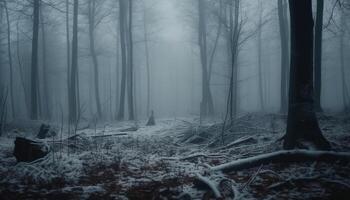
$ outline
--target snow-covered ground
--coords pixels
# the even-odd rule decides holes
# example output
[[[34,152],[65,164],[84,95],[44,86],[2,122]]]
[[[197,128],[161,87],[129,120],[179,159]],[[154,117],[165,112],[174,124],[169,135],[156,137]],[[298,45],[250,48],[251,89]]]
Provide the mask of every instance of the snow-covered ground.
[[[339,195],[345,195],[350,196],[350,165],[346,163],[333,163],[315,162],[284,164],[270,164],[248,169],[227,173],[211,170],[211,167],[230,162],[235,160],[272,152],[282,149],[279,139],[283,136],[285,125],[283,116],[256,114],[240,116],[231,126],[226,127],[223,135],[221,120],[211,120],[200,125],[197,118],[157,119],[156,126],[144,126],[145,122],[125,122],[113,124],[101,124],[78,131],[74,138],[70,136],[64,128],[62,133],[58,127],[58,133],[56,137],[42,140],[53,149],[46,157],[31,163],[17,163],[13,154],[15,136],[24,136],[30,138],[34,138],[38,124],[34,129],[29,126],[24,127],[12,126],[8,133],[0,138],[0,199],[138,199],[215,199],[215,190],[208,189],[201,181],[206,181],[220,189],[227,187],[232,190],[231,199],[328,199],[333,198],[340,199]],[[326,137],[330,140],[335,151],[350,152],[350,116],[338,116],[320,117],[320,125]]]

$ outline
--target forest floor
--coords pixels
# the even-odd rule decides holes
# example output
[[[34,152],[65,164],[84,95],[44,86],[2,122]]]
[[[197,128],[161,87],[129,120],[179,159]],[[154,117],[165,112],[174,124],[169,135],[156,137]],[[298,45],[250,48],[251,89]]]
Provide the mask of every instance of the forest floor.
[[[197,118],[157,119],[155,126],[144,126],[145,122],[139,122],[137,128],[134,123],[128,122],[113,124],[104,124],[79,130],[75,136],[69,140],[65,132],[57,128],[58,133],[57,137],[41,140],[51,147],[51,151],[47,156],[32,163],[17,163],[13,153],[15,137],[22,136],[34,139],[39,125],[14,125],[0,139],[0,199],[144,199],[215,199],[215,192],[207,187],[214,185],[228,199],[348,199],[350,195],[350,163],[328,163],[319,161],[296,163],[280,163],[261,165],[257,167],[229,172],[213,171],[211,167],[241,159],[282,150],[282,144],[280,140],[285,130],[285,117],[271,114],[248,114],[237,118],[234,123],[226,128],[223,136],[221,120],[211,120],[200,125]],[[332,144],[334,152],[350,152],[350,115],[320,116],[321,129]]]

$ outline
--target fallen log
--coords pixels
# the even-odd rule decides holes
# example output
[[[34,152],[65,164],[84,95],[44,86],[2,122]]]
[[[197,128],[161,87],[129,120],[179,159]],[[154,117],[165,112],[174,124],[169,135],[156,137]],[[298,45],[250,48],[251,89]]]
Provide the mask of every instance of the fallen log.
[[[225,146],[218,149],[219,150],[226,149],[239,145],[247,143],[253,143],[251,144],[257,143],[257,140],[255,138],[248,136],[250,137],[243,137],[236,140],[230,143]]]
[[[316,161],[333,162],[337,161],[346,162],[346,163],[350,162],[350,153],[344,152],[322,151],[298,150],[291,150],[289,151],[283,150],[275,152],[264,154],[248,158],[241,159],[237,160],[217,166],[211,167],[211,170],[216,171],[230,172],[250,168],[255,167],[272,163],[288,163],[295,162]]]
[[[49,147],[42,142],[35,141],[20,137],[17,137],[14,143],[15,143],[14,153],[13,154],[16,158],[18,162],[30,162],[38,159],[43,157],[48,154],[49,150]]]
[[[92,138],[100,138],[109,137],[122,136],[126,136],[129,134],[125,133],[116,133],[112,134],[108,134],[102,135],[97,135],[89,136]]]
[[[132,127],[119,130],[119,132],[136,132],[138,129],[138,127],[136,126]]]

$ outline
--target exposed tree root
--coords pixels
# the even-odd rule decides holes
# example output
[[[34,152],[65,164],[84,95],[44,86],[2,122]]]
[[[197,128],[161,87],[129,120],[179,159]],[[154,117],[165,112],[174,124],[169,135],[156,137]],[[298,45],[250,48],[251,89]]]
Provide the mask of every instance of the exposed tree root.
[[[267,164],[272,163],[287,163],[294,162],[317,161],[321,161],[332,162],[337,161],[346,162],[350,162],[350,153],[344,152],[320,151],[298,150],[292,150],[288,151],[284,150],[275,152],[242,159],[234,161],[213,167],[211,167],[211,170],[216,171],[220,171],[227,172],[245,169]]]
[[[221,198],[221,196],[220,192],[216,186],[216,183],[213,182],[208,179],[197,173],[196,174],[196,179],[201,183],[207,186],[212,191],[215,196],[215,198]]]

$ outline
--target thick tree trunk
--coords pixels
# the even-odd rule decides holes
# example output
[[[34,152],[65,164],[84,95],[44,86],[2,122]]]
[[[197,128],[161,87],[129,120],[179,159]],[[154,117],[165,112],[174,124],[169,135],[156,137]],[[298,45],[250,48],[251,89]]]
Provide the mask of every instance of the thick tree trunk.
[[[318,0],[317,3],[316,21],[315,28],[315,46],[314,53],[315,51],[314,60],[314,70],[315,98],[315,107],[316,111],[321,112],[322,112],[321,103],[321,99],[322,79],[322,44],[323,20],[324,0]]]
[[[312,143],[319,149],[330,149],[330,144],[324,137],[319,127],[317,119],[314,110],[313,77],[313,28],[314,26],[312,14],[312,4],[311,0],[305,0],[301,1],[297,0],[289,0],[291,23],[291,64],[290,77],[289,100],[287,131],[284,140],[284,149],[292,149],[302,146],[302,141],[307,141]]]
[[[70,101],[69,105],[70,121],[71,125],[76,123],[78,119],[77,106],[78,99],[77,98],[77,91],[78,83],[77,85],[78,80],[77,76],[78,70],[78,56],[77,58],[78,50],[78,21],[78,7],[79,3],[78,0],[74,0],[74,5],[73,10],[74,8],[73,21],[73,30],[72,51],[72,62],[70,76]]]
[[[32,120],[34,120],[38,119],[38,67],[38,44],[39,24],[39,18],[40,0],[34,0],[33,11],[33,32],[32,45],[31,66],[31,114],[30,116]]]
[[[12,58],[11,41],[11,31],[10,27],[11,27],[9,18],[9,14],[7,6],[7,1],[4,1],[4,5],[6,14],[7,30],[7,34],[8,52],[9,63],[10,77],[10,97],[11,101],[12,117],[13,119],[16,118],[16,113],[14,100],[14,96],[13,75],[13,67]]]
[[[94,79],[95,99],[97,111],[97,114],[99,118],[102,117],[102,112],[100,99],[99,90],[99,80],[98,59],[96,54],[95,45],[95,39],[94,35],[95,25],[95,6],[96,8],[95,0],[90,0],[89,3],[89,12],[88,16],[89,22],[89,37],[90,49],[90,53],[92,57],[94,72]]]
[[[287,4],[285,0],[277,0],[278,2],[278,11],[279,25],[281,44],[281,91],[280,89],[281,98],[280,96],[281,104],[280,112],[285,113],[287,112],[288,102],[288,95],[287,91],[288,79],[289,62],[288,53],[289,53],[288,48],[289,48],[288,41],[289,38],[288,33],[288,27],[287,8]]]

